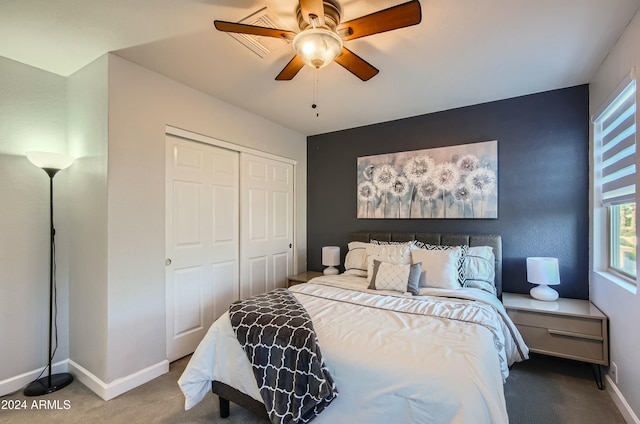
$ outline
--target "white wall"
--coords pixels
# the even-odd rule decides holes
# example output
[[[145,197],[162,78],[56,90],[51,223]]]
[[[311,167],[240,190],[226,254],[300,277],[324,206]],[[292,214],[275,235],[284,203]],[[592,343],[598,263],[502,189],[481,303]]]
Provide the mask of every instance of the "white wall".
[[[30,163],[23,154],[31,149],[67,153],[65,94],[65,78],[0,57],[0,196],[2,203],[0,210],[0,325],[0,395],[6,394],[6,390],[15,390],[38,374],[47,362],[49,310],[49,179],[47,174]],[[68,298],[66,200],[68,174],[66,170],[59,173],[54,180],[54,217],[56,229],[58,304],[58,348],[53,363],[68,358]],[[24,376],[27,381],[13,381],[19,387],[10,387],[7,379],[33,371],[37,374]]]
[[[71,188],[70,196],[72,206],[69,210],[69,218],[72,228],[70,232],[70,257],[69,274],[70,282],[69,309],[70,357],[74,363],[81,366],[103,382],[107,377],[108,334],[107,321],[107,183],[108,119],[108,59],[103,56],[69,77],[67,85],[68,136],[70,153],[76,158],[74,165],[68,169]]]
[[[164,265],[165,201],[164,173],[165,159],[165,124],[197,133],[293,159],[298,161],[296,199],[298,266],[304,269],[306,261],[306,138],[302,135],[185,86],[114,55],[109,55],[109,140],[108,185],[108,313],[109,350],[107,383],[165,361],[165,269]]]
[[[609,389],[629,422],[637,422],[640,414],[640,367],[637,361],[640,344],[638,325],[640,321],[640,296],[636,292],[625,289],[601,272],[591,272],[590,289],[590,298],[609,318],[610,344],[610,359],[618,365],[618,382],[617,387],[609,382]],[[636,14],[624,33],[609,54],[590,83],[590,109],[592,115],[630,71],[632,67],[640,65],[640,14]],[[601,268],[602,260],[597,251],[607,252],[603,228],[597,224],[603,210],[592,203],[596,209],[596,220],[592,216],[593,242],[595,247],[592,251],[591,262],[596,271]],[[593,152],[593,137],[590,144]],[[590,181],[593,187],[593,174]],[[593,159],[590,168],[593,169]]]
[[[302,135],[185,86],[114,55],[105,55],[66,79],[0,57],[0,115],[2,122],[0,129],[0,195],[12,206],[0,208],[0,222],[4,222],[0,243],[0,348],[0,391],[6,382],[46,364],[48,316],[48,244],[48,176],[28,162],[23,153],[29,149],[67,152],[78,158],[72,167],[56,176],[56,201],[59,319],[59,347],[56,360],[70,359],[71,368],[89,378],[83,381],[103,396],[119,392],[118,385],[128,388],[143,382],[138,375],[165,361],[164,198],[165,125],[169,125],[296,160],[296,217],[297,269],[306,269],[306,138]]]

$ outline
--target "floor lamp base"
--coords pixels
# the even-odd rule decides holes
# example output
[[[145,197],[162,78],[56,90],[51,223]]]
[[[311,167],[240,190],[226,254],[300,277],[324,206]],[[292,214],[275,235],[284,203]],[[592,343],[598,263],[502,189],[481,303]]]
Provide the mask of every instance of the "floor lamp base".
[[[39,396],[52,393],[61,389],[69,385],[73,381],[73,377],[70,373],[51,374],[51,384],[49,384],[49,376],[43,377],[31,383],[25,388],[23,392],[25,396]]]

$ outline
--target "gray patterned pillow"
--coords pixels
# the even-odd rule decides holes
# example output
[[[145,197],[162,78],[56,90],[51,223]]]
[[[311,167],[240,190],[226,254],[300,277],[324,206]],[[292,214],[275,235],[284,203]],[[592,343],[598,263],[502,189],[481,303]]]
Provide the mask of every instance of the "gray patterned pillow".
[[[399,265],[373,260],[373,273],[370,284],[368,288],[375,290],[389,290],[403,292],[409,292],[413,295],[417,295],[419,291],[418,288],[419,279],[421,274],[421,263],[411,265],[403,264]]]

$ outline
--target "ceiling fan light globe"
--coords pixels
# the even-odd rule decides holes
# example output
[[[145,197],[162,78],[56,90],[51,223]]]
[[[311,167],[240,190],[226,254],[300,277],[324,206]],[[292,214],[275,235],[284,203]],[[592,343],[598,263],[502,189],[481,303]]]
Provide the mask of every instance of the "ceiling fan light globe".
[[[343,47],[342,39],[335,33],[327,29],[321,28],[315,28],[306,30],[296,35],[293,41],[293,47],[295,51],[307,65],[316,68],[321,68],[332,62],[336,57],[340,55]]]

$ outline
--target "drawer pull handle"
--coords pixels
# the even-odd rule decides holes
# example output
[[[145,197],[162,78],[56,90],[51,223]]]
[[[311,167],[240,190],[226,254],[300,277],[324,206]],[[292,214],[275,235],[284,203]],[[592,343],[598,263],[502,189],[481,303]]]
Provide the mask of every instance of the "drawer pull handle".
[[[604,337],[585,334],[559,330],[549,329],[548,328],[548,333],[552,335],[569,337],[576,338],[586,339],[598,341],[603,341]]]

